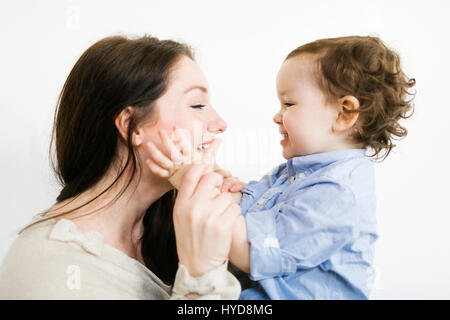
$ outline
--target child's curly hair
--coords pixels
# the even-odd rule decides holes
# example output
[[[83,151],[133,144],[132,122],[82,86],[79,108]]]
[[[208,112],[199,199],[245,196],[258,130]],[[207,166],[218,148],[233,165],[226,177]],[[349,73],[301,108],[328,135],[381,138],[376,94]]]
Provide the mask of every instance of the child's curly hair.
[[[414,111],[413,99],[415,94],[407,91],[415,85],[415,79],[408,78],[401,69],[400,58],[398,54],[386,46],[378,37],[368,36],[350,36],[318,40],[298,47],[287,56],[286,60],[301,54],[312,54],[318,68],[317,77],[318,84],[328,101],[332,101],[348,95],[356,97],[360,103],[359,112],[358,120],[354,127],[352,137],[355,143],[371,148],[374,152],[371,157],[384,160],[395,145],[392,141],[394,136],[401,138],[407,135],[407,129],[399,125],[399,120],[411,117]]]

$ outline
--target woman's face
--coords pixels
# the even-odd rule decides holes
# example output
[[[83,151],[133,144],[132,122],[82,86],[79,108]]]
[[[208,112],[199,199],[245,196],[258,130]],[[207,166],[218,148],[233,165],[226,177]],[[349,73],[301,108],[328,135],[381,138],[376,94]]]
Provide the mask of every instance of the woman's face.
[[[183,129],[191,138],[192,147],[199,150],[204,150],[204,147],[213,141],[216,134],[226,130],[226,123],[217,113],[211,104],[208,86],[206,79],[202,71],[194,61],[184,55],[173,67],[169,77],[169,81],[166,92],[157,100],[149,120],[139,128],[143,145],[150,141],[159,147],[161,142],[158,131],[164,129],[170,135],[175,127],[179,129]]]

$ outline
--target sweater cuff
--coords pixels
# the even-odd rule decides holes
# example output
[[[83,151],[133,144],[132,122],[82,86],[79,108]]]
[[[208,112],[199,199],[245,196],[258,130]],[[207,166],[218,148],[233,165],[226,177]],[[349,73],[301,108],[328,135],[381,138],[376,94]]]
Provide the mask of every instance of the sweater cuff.
[[[227,270],[228,260],[224,264],[198,277],[194,277],[190,275],[187,269],[184,265],[180,264],[177,271],[174,284],[172,291],[171,299],[178,299],[182,300],[193,299],[199,299],[230,300],[238,299],[241,291],[241,287],[239,281]]]

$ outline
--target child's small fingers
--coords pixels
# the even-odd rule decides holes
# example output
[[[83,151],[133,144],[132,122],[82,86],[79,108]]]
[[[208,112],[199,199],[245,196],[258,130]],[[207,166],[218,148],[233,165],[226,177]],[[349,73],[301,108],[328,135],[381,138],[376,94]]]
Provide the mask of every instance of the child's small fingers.
[[[238,186],[234,185],[230,187],[229,191],[233,193],[237,192],[243,189],[243,187]]]
[[[147,146],[148,145],[152,160],[154,162],[159,166],[165,169],[170,170],[174,166],[173,162],[164,155],[152,142],[148,142]]]
[[[180,151],[178,148],[169,137],[165,130],[160,130],[159,133],[162,143],[165,149],[166,155],[173,161],[177,164],[182,162],[182,156]]]
[[[160,167],[156,164],[150,159],[147,159],[145,162],[151,171],[155,174],[159,176],[164,178],[169,177],[169,171],[164,169]]]
[[[230,191],[232,192],[236,192],[240,191],[245,188],[246,184],[242,182],[239,182],[235,183],[235,184],[231,186]]]
[[[183,156],[189,159],[190,159],[192,154],[193,154],[193,149],[191,141],[187,133],[185,132],[181,129],[177,129],[177,131],[175,132],[179,142],[181,148],[181,152]]]
[[[224,182],[221,189],[222,192],[229,191],[230,185],[230,183],[228,182]]]

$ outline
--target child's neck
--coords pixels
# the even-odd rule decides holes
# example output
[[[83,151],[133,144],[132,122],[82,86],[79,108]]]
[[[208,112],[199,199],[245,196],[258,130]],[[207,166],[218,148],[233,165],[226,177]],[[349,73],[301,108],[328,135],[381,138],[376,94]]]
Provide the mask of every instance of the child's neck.
[[[330,152],[342,150],[355,149],[363,149],[366,147],[362,144],[360,144],[348,142],[347,143],[343,143],[335,144],[317,151],[306,154],[298,155],[301,156],[305,156],[313,154],[317,154]]]
[[[363,149],[364,147],[364,145],[363,144],[351,143],[344,143],[336,145],[335,145],[325,149],[326,150],[322,152],[328,152],[341,150],[352,149]]]

